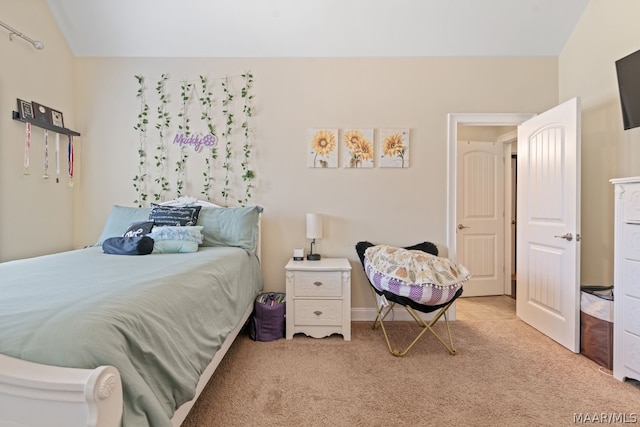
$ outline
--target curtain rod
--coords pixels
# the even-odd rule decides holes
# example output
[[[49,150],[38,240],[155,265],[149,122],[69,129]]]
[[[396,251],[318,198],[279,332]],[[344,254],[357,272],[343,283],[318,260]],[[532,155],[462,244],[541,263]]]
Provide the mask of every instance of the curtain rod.
[[[41,50],[45,47],[44,46],[42,42],[38,41],[32,39],[20,32],[14,29],[8,25],[1,21],[0,20],[0,25],[10,31],[9,38],[11,40],[13,40],[13,36],[15,35],[22,38],[32,44],[36,49]]]

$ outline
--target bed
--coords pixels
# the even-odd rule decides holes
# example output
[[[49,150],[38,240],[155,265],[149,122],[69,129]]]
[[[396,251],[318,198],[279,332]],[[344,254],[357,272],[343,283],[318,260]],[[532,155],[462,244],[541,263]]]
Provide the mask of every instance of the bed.
[[[253,302],[262,288],[259,254],[259,207],[227,208],[203,206],[197,224],[202,227],[204,238],[195,251],[186,253],[168,250],[141,256],[104,254],[101,244],[77,250],[0,264],[0,426],[127,426],[180,426],[218,364],[252,312]],[[118,235],[127,224],[148,218],[149,209],[114,206],[99,240]]]

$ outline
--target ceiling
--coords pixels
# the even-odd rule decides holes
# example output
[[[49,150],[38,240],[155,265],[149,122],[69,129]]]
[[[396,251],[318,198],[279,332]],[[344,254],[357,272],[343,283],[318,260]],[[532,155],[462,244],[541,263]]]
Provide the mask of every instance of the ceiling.
[[[79,56],[172,57],[422,57],[445,56],[558,56],[590,0],[45,0],[73,54]]]

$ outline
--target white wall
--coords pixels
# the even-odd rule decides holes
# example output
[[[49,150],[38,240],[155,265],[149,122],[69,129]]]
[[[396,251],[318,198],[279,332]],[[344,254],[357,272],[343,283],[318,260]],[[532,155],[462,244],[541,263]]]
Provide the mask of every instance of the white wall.
[[[16,36],[11,42],[8,30],[0,27],[0,56],[2,60],[0,73],[0,261],[72,249],[72,203],[75,191],[67,186],[67,179],[55,183],[54,134],[50,133],[49,180],[42,179],[44,160],[43,131],[34,127],[32,132],[33,138],[30,154],[30,175],[24,175],[23,169],[25,125],[12,119],[12,111],[17,110],[16,98],[38,102],[63,112],[66,126],[72,128],[78,124],[74,118],[72,56],[42,0],[0,0],[1,20],[10,26],[32,38],[44,42],[44,50],[36,50],[32,45]],[[62,147],[66,149],[66,139],[62,138]],[[66,171],[66,163],[62,163],[62,170]]]
[[[403,245],[429,240],[441,245],[446,245],[447,114],[453,112],[540,112],[555,105],[558,98],[557,58],[392,58],[208,59],[76,58],[75,90],[83,140],[79,208],[76,214],[76,245],[95,242],[112,203],[131,204],[136,197],[131,180],[136,171],[138,135],[133,128],[139,108],[134,75],[141,74],[156,79],[167,72],[178,86],[181,79],[194,79],[201,74],[211,77],[236,76],[250,69],[255,77],[255,118],[254,163],[257,176],[255,201],[265,208],[263,219],[263,267],[266,289],[285,290],[284,267],[294,247],[308,247],[305,231],[305,214],[310,211],[326,214],[325,237],[318,241],[317,249],[324,257],[348,257],[353,267],[353,307],[371,306],[371,296],[353,246],[360,240]],[[311,169],[307,167],[307,130],[316,127],[344,128],[351,127],[405,127],[411,129],[410,167],[406,169]],[[191,168],[194,178],[200,172]]]
[[[614,61],[640,49],[640,2],[633,0],[591,0],[559,58],[559,100],[563,101],[578,95],[582,100],[582,283],[600,285],[613,283],[613,187],[608,181],[612,178],[640,175],[640,128],[623,131]]]

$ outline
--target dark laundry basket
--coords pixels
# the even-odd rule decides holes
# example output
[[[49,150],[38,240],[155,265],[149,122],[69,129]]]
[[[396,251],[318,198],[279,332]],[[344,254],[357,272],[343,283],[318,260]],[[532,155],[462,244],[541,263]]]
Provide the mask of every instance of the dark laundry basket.
[[[258,294],[254,303],[254,310],[249,322],[249,334],[252,339],[258,341],[272,341],[285,337],[285,310],[286,306],[284,293],[270,292]]]
[[[613,286],[606,287],[602,286],[582,286],[581,291],[580,334],[580,352],[587,357],[601,366],[609,370],[613,370]]]

